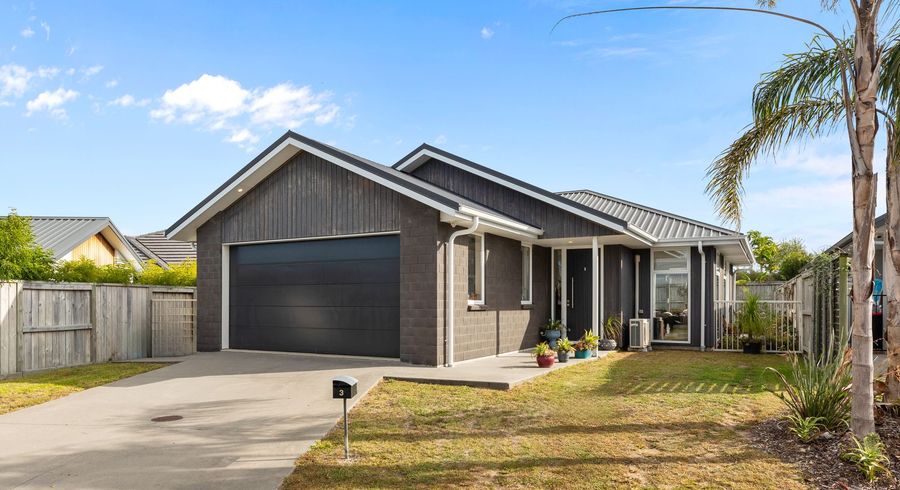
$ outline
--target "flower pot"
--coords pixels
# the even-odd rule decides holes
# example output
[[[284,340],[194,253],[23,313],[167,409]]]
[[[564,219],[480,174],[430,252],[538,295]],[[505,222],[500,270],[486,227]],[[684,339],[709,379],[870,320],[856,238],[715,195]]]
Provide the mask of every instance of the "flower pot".
[[[557,356],[558,362],[563,363],[569,362],[568,361],[569,353],[566,351],[559,351],[558,353],[557,351]]]
[[[552,355],[541,356],[537,356],[537,363],[539,367],[544,368],[548,368],[552,366],[555,362],[555,357],[551,354]]]
[[[592,351],[590,350],[577,350],[575,353],[575,358],[578,359],[586,359],[591,357]]]
[[[601,339],[599,342],[599,346],[600,350],[607,351],[611,351],[617,349],[617,343],[615,340],[606,338],[608,339]]]
[[[762,342],[755,342],[751,343],[746,341],[743,345],[743,353],[748,354],[760,354],[762,351]]]
[[[561,336],[560,330],[544,330],[544,336],[549,342],[551,349],[556,349],[556,345],[557,341]]]

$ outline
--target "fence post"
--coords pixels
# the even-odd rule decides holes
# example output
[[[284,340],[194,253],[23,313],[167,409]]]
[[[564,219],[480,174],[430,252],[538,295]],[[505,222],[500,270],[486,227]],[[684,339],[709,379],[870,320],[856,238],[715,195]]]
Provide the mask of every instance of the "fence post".
[[[16,281],[15,297],[16,305],[16,326],[16,372],[22,374],[24,366],[24,334],[23,330],[24,322],[23,305],[22,303],[23,281]]]
[[[90,301],[88,302],[90,310],[90,321],[91,325],[90,336],[90,363],[97,363],[97,304],[96,306],[97,296],[97,285],[92,285],[90,291]]]
[[[849,268],[847,267],[848,257],[842,254],[839,258],[839,270],[838,279],[839,283],[838,288],[839,293],[838,308],[838,312],[839,318],[838,323],[841,330],[841,336],[848,331],[848,309],[847,298],[849,297],[848,284],[848,274]]]

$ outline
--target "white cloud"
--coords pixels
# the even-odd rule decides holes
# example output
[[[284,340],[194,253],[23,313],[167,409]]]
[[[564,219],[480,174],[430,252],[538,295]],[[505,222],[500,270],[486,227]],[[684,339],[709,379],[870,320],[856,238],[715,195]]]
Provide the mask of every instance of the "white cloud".
[[[29,81],[35,75],[24,67],[19,65],[9,64],[0,66],[0,98],[10,96],[21,97],[28,88]]]
[[[122,96],[111,101],[107,103],[107,105],[125,107],[129,107],[133,106],[142,107],[149,105],[150,101],[149,99],[135,99],[131,94],[126,94]]]
[[[37,71],[37,77],[51,79],[55,77],[60,73],[60,69],[56,67],[39,67]]]
[[[270,87],[251,90],[244,88],[239,82],[223,76],[204,74],[197,79],[165,92],[158,106],[150,112],[151,117],[169,123],[183,123],[197,125],[209,131],[229,131],[229,136],[223,140],[247,148],[259,142],[260,138],[252,128],[267,130],[272,128],[293,129],[310,122],[319,125],[337,123],[341,108],[331,101],[332,95],[329,91],[316,92],[309,86],[295,86],[290,83],[283,83]]]
[[[97,65],[89,67],[82,69],[83,79],[87,80],[97,75],[104,69],[104,65]]]
[[[481,38],[485,40],[489,40],[494,36],[495,32],[490,28],[486,26],[485,26],[481,28],[480,33]]]
[[[62,106],[67,102],[75,99],[80,95],[76,91],[60,88],[53,92],[47,91],[41,93],[34,99],[27,102],[26,107],[27,109],[26,116],[30,116],[35,113],[44,111],[49,113],[51,116],[62,119],[67,117],[66,111]]]
[[[647,47],[617,47],[613,48],[601,47],[590,49],[583,54],[588,57],[605,59],[608,58],[632,58],[646,55],[650,53],[650,51]]]
[[[108,81],[104,84],[106,88],[115,88],[119,84],[118,80],[114,79]]]
[[[41,28],[45,31],[46,37],[46,38],[49,42],[50,39],[50,34],[51,30],[49,24],[43,21],[40,24]]]
[[[73,76],[76,72],[75,68],[70,68],[65,71],[65,74],[69,76]]]
[[[30,38],[34,36],[35,32],[34,30],[29,27],[23,28],[20,32],[21,37],[26,38]]]
[[[73,45],[69,47],[66,52],[68,56],[72,56],[78,49],[78,47],[74,45]]]
[[[445,144],[447,141],[447,137],[443,134],[439,134],[434,140],[434,144],[438,145]]]

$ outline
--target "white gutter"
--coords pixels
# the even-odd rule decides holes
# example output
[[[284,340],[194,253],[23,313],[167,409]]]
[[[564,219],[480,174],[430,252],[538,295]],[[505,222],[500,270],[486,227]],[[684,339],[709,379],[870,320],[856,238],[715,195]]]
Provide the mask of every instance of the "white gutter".
[[[701,326],[700,343],[700,347],[701,351],[705,350],[706,322],[705,314],[706,310],[706,300],[705,296],[706,280],[706,258],[703,249],[703,240],[697,242],[697,246],[701,257],[701,281],[700,292],[701,296],[700,319]]]
[[[478,228],[480,221],[479,217],[475,216],[470,227],[462,230],[459,230],[451,234],[447,242],[447,257],[446,274],[447,278],[446,291],[446,330],[445,363],[447,367],[453,367],[454,351],[454,287],[455,255],[454,244],[456,239],[461,236],[471,234]]]

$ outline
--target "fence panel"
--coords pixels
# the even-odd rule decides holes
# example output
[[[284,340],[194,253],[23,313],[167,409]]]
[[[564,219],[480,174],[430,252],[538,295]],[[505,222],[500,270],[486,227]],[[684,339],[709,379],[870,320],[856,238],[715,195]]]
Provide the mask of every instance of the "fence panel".
[[[195,306],[196,302],[193,289],[154,290],[151,297],[152,313],[152,355],[156,357],[179,356],[188,355],[196,352],[196,339]]]
[[[19,370],[17,366],[19,362],[18,356],[19,352],[18,301],[21,284],[9,282],[0,282],[0,378],[15,373]]]
[[[765,338],[766,344],[764,349],[768,352],[802,352],[803,326],[800,311],[800,302],[785,300],[759,300],[760,305],[768,311],[772,321],[770,333]],[[736,351],[742,349],[740,328],[737,319],[745,302],[740,300],[717,300],[715,304],[715,323],[716,339],[715,350]]]
[[[95,362],[120,361],[150,357],[150,289],[145,287],[134,287],[111,285],[97,285],[95,289],[94,305],[95,337]]]
[[[21,331],[21,371],[31,371],[91,363],[90,339],[92,326],[90,317],[91,285],[78,284],[24,283],[19,294],[19,327]]]
[[[735,297],[736,300],[746,300],[745,294],[750,293],[755,295],[762,300],[781,300],[785,299],[782,294],[782,289],[785,283],[782,281],[771,281],[767,282],[753,282],[736,286]]]

